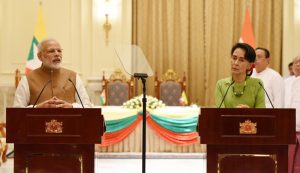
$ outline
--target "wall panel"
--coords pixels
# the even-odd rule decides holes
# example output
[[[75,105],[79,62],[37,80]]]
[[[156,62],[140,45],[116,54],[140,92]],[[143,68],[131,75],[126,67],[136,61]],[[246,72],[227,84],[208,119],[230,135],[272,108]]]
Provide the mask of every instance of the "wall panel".
[[[96,17],[95,12],[100,9],[95,7],[95,2],[105,0],[42,0],[44,18],[48,37],[55,38],[60,41],[63,49],[63,66],[77,71],[83,78],[86,83],[89,78],[101,78],[103,70],[107,71],[108,76],[116,67],[120,67],[119,62],[114,52],[114,45],[122,41],[131,42],[131,0],[111,0],[118,2],[112,8],[119,13],[112,21],[112,29],[110,32],[110,44],[106,45],[104,40],[105,36],[103,29],[104,18]],[[14,81],[14,72],[18,67],[24,74],[25,65],[34,31],[37,18],[37,11],[40,0],[0,0],[0,20],[1,24],[0,43],[0,85],[13,85]]]

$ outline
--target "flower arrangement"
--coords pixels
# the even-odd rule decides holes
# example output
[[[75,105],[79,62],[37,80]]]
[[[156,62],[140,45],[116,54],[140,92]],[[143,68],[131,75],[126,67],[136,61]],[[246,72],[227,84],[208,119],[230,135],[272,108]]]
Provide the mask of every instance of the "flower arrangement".
[[[143,105],[142,100],[143,96],[141,95],[136,97],[135,97],[123,103],[123,106],[130,109],[142,109],[142,103]],[[158,108],[165,107],[165,104],[160,100],[159,100],[156,98],[152,96],[146,96],[147,100],[146,105],[146,109],[154,109]]]

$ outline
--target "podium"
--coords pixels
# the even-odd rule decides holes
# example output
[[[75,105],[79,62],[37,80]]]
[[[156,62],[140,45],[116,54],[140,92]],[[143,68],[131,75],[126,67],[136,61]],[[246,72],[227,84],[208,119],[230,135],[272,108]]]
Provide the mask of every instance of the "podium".
[[[295,109],[253,109],[231,108],[202,108],[198,121],[198,131],[201,138],[201,143],[207,144],[207,172],[210,173],[281,173],[288,173],[288,144],[296,144],[295,121]]]
[[[37,172],[50,173],[94,173],[94,161],[95,143],[101,143],[101,138],[105,129],[103,117],[101,114],[101,109],[91,108],[83,109],[79,108],[67,109],[43,108],[6,108],[7,132],[7,143],[14,143],[14,173],[33,173]]]

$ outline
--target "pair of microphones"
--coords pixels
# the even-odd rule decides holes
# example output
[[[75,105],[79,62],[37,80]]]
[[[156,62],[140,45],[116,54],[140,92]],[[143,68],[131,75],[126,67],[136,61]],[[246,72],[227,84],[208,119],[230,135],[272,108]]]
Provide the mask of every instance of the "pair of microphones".
[[[44,90],[48,85],[48,84],[52,82],[52,79],[50,79],[43,87],[36,100],[33,106],[33,108],[36,106],[38,101],[42,94]],[[82,106],[83,109],[84,107],[84,106],[78,91],[73,81],[69,78],[68,77],[68,82],[69,80],[72,84],[79,99]]]
[[[228,87],[225,93],[219,106],[217,107],[220,108],[221,107],[229,90],[229,89],[235,82],[236,81],[232,81]],[[273,104],[267,92],[264,87],[261,83],[262,82],[258,82],[259,84],[263,89],[265,93],[266,94],[269,101],[272,107],[273,108],[274,108]]]

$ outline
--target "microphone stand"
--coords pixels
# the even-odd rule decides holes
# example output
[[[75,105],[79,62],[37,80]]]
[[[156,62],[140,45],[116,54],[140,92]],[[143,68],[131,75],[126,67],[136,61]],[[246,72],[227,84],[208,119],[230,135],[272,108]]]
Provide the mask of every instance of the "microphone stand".
[[[147,100],[146,95],[146,78],[149,76],[145,73],[134,73],[134,77],[138,79],[141,79],[143,86],[143,96],[142,100],[143,106],[142,104],[143,110],[143,119],[142,136],[142,173],[145,173],[146,171],[146,104]]]

